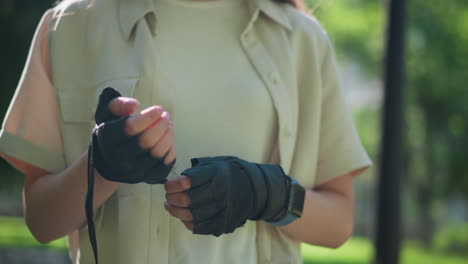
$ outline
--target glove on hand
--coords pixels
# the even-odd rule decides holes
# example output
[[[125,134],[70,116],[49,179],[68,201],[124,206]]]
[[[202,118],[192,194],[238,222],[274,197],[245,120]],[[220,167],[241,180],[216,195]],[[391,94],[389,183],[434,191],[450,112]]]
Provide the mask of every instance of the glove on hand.
[[[189,209],[192,213],[194,226],[193,234],[211,234],[215,236],[219,236],[224,233],[230,233],[243,224],[248,220],[269,220],[278,215],[285,210],[289,194],[289,181],[279,164],[261,164],[253,163],[231,156],[195,158],[191,159],[192,167],[180,173],[188,176],[191,181],[191,189],[186,191],[191,201]]]
[[[119,92],[111,88],[105,88],[100,96],[97,109],[95,115],[95,119],[97,126],[93,131],[93,141],[94,147],[93,151],[94,165],[97,171],[105,178],[111,181],[127,183],[135,183],[144,182],[152,184],[160,183],[164,183],[175,162],[174,160],[169,166],[164,164],[164,157],[158,158],[151,155],[150,150],[145,150],[140,147],[138,141],[139,135],[132,136],[128,136],[124,130],[125,122],[129,117],[118,117],[111,113],[108,107],[109,102],[115,98],[121,96]]]
[[[99,101],[95,115],[95,119],[97,126],[93,129],[92,142],[88,151],[88,187],[86,196],[85,207],[86,216],[88,224],[88,233],[95,260],[95,264],[98,264],[98,253],[97,242],[93,218],[94,168],[105,178],[111,181],[127,183],[135,183],[144,182],[152,184],[160,183],[164,183],[175,162],[175,160],[168,166],[163,163],[165,156],[160,159],[152,156],[149,150],[144,150],[139,146],[138,139],[139,135],[132,136],[128,136],[124,130],[125,122],[129,117],[118,117],[111,112],[108,105],[112,100],[122,95],[112,88],[105,88],[99,97]]]

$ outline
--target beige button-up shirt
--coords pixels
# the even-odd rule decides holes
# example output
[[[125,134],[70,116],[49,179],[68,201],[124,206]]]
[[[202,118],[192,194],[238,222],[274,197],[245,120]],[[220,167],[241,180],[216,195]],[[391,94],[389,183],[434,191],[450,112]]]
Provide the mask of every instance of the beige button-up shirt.
[[[36,32],[26,66],[0,132],[0,151],[51,172],[61,171],[78,158],[89,146],[94,112],[100,90],[111,85],[125,96],[137,98],[143,107],[156,104],[163,105],[170,113],[174,104],[173,86],[157,67],[158,53],[153,44],[157,31],[157,13],[151,0],[67,0],[46,12]],[[338,78],[334,52],[328,36],[315,19],[287,4],[281,4],[266,0],[248,0],[250,20],[239,38],[246,55],[267,88],[278,116],[278,140],[274,142],[270,162],[281,164],[285,172],[307,187],[312,187],[356,169],[369,166],[370,161],[360,142]],[[169,263],[169,216],[163,208],[164,191],[161,185],[136,184],[132,185],[123,184],[99,209],[95,217],[101,263]],[[299,243],[289,239],[277,228],[260,221],[256,225],[257,263],[301,263]],[[80,229],[80,250],[72,252],[72,257],[76,263],[92,263],[92,253],[89,243],[86,226]],[[204,263],[203,259],[192,259],[193,263]]]

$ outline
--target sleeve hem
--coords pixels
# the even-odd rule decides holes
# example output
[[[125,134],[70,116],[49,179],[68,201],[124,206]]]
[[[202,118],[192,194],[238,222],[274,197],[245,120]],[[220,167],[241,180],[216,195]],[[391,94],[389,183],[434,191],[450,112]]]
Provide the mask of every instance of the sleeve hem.
[[[58,172],[62,170],[66,167],[64,157],[61,155],[44,147],[34,144],[8,132],[3,129],[0,132],[0,152],[5,154],[16,158],[26,162],[37,167],[45,170],[49,172],[54,173]]]
[[[317,177],[315,183],[314,181],[314,186],[317,186],[326,182],[332,179],[346,174],[352,172],[356,170],[365,168],[366,169],[372,166],[372,162],[367,155],[366,156],[358,159],[348,160],[338,160],[336,164],[342,164],[339,166],[328,166],[329,170],[325,170],[326,165],[320,169],[320,164],[317,173]]]

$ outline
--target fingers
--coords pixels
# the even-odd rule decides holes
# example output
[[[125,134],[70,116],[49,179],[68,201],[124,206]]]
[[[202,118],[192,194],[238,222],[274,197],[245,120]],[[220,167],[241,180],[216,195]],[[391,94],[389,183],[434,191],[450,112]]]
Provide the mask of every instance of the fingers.
[[[193,231],[194,228],[194,224],[192,222],[182,221],[181,219],[181,221],[185,226],[185,227],[191,231]]]
[[[190,222],[192,221],[192,215],[189,209],[178,207],[165,202],[164,205],[166,210],[173,216],[180,219],[180,220]]]
[[[173,193],[177,193],[182,192],[191,188],[191,184],[190,180],[187,176],[183,175],[170,179],[166,182],[164,186],[166,191],[168,194]]]
[[[149,127],[155,124],[159,120],[167,120],[163,122],[168,122],[169,114],[160,106],[153,106],[148,108],[147,108],[140,112],[128,118],[125,127],[125,132],[131,136],[136,135],[142,132]],[[167,113],[164,116],[163,113]],[[162,118],[166,116],[166,118]]]
[[[173,124],[169,119],[170,115],[166,112],[164,112],[155,124],[151,125],[150,127],[143,131],[143,132],[140,136],[139,141],[141,148],[146,149],[151,149],[165,134],[169,133],[169,136],[173,136],[173,128],[172,130]],[[168,131],[169,127],[171,129]]]
[[[179,207],[187,207],[191,204],[189,196],[186,193],[180,192],[176,193],[167,193],[166,195],[166,199],[169,204]]]
[[[172,145],[170,149],[168,154],[167,155],[164,160],[164,164],[167,165],[171,164],[175,159],[176,157],[176,150],[174,145]]]
[[[110,110],[114,115],[119,116],[126,116],[130,115],[135,112],[138,108],[139,107],[139,103],[136,99],[127,97],[117,97],[110,102],[108,106]]]
[[[205,164],[207,165],[200,165],[190,168],[186,169],[181,173],[190,177],[191,182],[191,186],[194,187],[205,184],[206,183],[212,180],[213,176],[218,174],[219,173],[218,168],[210,164]]]
[[[174,141],[174,132],[172,126],[169,126],[166,131],[164,135],[159,139],[152,148],[151,150],[151,154],[156,157],[158,158],[162,158],[170,149],[173,145]],[[161,120],[160,122],[157,123],[161,123]]]

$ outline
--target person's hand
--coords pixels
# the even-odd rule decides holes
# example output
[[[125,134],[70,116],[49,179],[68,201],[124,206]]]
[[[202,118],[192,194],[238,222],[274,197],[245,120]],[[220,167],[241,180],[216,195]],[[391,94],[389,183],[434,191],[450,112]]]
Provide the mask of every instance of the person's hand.
[[[138,108],[139,103],[136,99],[128,97],[119,97],[112,100],[109,104],[109,108],[112,113],[119,117],[130,116],[127,120],[125,126],[125,130],[128,135],[135,135],[140,134],[139,141],[140,146],[144,149],[151,149],[151,152],[154,157],[161,158],[165,156],[164,164],[169,165],[176,159],[176,151],[174,143],[174,138],[173,121],[170,120],[170,113],[164,110],[162,106],[155,105],[147,108],[131,116]]]
[[[195,234],[208,234],[219,236],[225,233],[230,233],[244,224],[248,220],[265,220],[270,221],[285,213],[287,203],[289,182],[280,165],[274,164],[260,164],[248,162],[232,156],[195,158],[191,160],[193,167],[183,171],[181,176],[169,180],[165,183],[166,197],[165,208],[171,215],[180,219],[185,225],[190,230]]]
[[[187,229],[193,231],[194,225],[192,222],[193,221],[192,214],[189,208],[188,208],[191,204],[190,197],[184,192],[190,189],[191,185],[190,179],[185,175],[181,175],[174,178],[169,179],[165,184],[166,196],[166,200],[164,204],[166,210],[173,216],[180,219]]]
[[[135,119],[142,119],[144,115],[148,116],[147,120],[157,119],[157,125],[148,127],[140,137],[140,145],[144,148],[151,148],[151,152],[155,157],[162,158],[165,154],[164,164],[168,165],[174,161],[176,157],[176,150],[173,141],[174,138],[173,123],[170,119],[170,114],[161,106],[157,106],[150,107],[134,115],[128,119],[125,128],[129,135],[135,133],[134,131],[140,131],[141,129],[142,122],[136,122]],[[109,109],[112,114],[118,117],[130,116],[135,113],[139,106],[138,100],[128,97],[118,97],[109,102]],[[161,123],[158,122],[160,118],[164,118]],[[167,149],[168,143],[170,147],[168,151]],[[151,115],[156,115],[152,117]]]
[[[95,143],[94,150],[94,161],[96,169],[105,178],[112,181],[131,183],[145,182],[150,183],[163,183],[168,175],[175,161],[176,153],[174,145],[174,138],[173,123],[170,119],[170,114],[160,106],[152,106],[132,115],[138,107],[138,101],[132,98],[123,97],[115,90],[106,88],[101,95],[95,116],[97,126],[94,131],[93,135]]]

